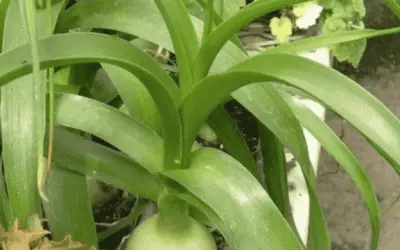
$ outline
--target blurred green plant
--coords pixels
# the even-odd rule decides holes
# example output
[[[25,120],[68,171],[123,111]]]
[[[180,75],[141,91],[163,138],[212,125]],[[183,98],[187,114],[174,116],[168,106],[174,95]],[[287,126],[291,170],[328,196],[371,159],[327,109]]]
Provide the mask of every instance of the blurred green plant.
[[[400,29],[340,31],[280,45],[251,58],[244,52],[235,35],[242,28],[265,14],[305,2],[301,0],[260,0],[242,7],[234,2],[198,0],[204,11],[205,22],[189,13],[184,0],[125,0],[113,1],[103,0],[70,2],[66,1],[40,2],[37,8],[28,1],[11,0],[9,5],[0,5],[0,14],[5,21],[0,58],[1,110],[2,149],[4,177],[0,183],[0,213],[1,223],[0,240],[5,247],[19,227],[26,229],[25,237],[39,231],[41,237],[45,235],[37,218],[43,218],[42,203],[53,241],[62,241],[67,236],[88,246],[99,246],[85,176],[98,180],[143,198],[159,202],[159,213],[135,229],[128,246],[135,249],[176,249],[185,246],[195,249],[217,249],[204,224],[211,224],[218,229],[233,250],[261,249],[294,249],[323,250],[331,248],[328,230],[316,194],[316,177],[310,162],[302,128],[306,127],[347,172],[360,192],[369,210],[372,230],[371,249],[377,249],[380,226],[380,213],[375,193],[363,169],[349,150],[332,131],[307,108],[294,101],[293,96],[272,84],[277,82],[298,89],[340,115],[356,128],[396,170],[400,173],[400,121],[378,100],[352,80],[332,69],[296,55],[308,49],[331,46],[400,32]],[[287,195],[286,167],[282,157],[284,145],[289,148],[300,165],[306,180],[311,202],[309,237],[307,242],[301,242],[294,224]],[[266,185],[253,156],[233,119],[222,106],[231,96],[258,119],[264,154],[264,172],[280,180]],[[227,152],[194,144],[196,137],[205,127],[214,131]],[[116,88],[102,89],[108,93],[93,92],[94,80],[100,66]],[[177,80],[166,72],[168,60],[157,58],[164,49],[173,52],[176,58]],[[54,93],[44,106],[48,92],[42,83],[53,82],[43,69],[55,68]],[[40,154],[48,159],[47,151],[52,151],[52,167],[42,176]],[[28,34],[42,26],[52,20],[52,32],[47,29],[36,37]],[[54,140],[42,120],[42,116],[55,123]],[[236,9],[229,14],[221,13],[221,8],[206,5],[213,2],[224,3],[224,9]],[[156,53],[148,53],[149,44],[158,46]],[[88,134],[108,143],[95,142]],[[54,113],[45,110],[54,104]]]
[[[392,13],[397,16],[398,19],[400,19],[400,2],[397,0],[386,0],[385,2],[387,6],[391,9]]]
[[[282,43],[287,42],[295,31],[307,30],[319,24],[322,28],[322,33],[327,34],[345,31],[358,30],[364,29],[363,19],[366,13],[366,11],[363,0],[323,0],[319,1],[313,0],[297,4],[289,8],[282,10],[280,20],[277,16],[270,20],[271,34],[275,36],[278,42]],[[354,67],[358,67],[360,61],[366,48],[367,43],[365,39],[330,45],[330,49],[333,55],[339,62],[348,62]],[[389,6],[394,6],[394,1],[388,1]]]

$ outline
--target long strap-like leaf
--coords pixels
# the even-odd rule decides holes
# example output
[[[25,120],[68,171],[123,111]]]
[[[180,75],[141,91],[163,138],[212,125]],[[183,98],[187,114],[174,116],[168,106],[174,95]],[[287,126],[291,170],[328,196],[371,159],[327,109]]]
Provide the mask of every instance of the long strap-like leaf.
[[[133,160],[128,157],[124,154],[81,137],[64,129],[57,128],[55,132],[54,149],[54,155],[53,160],[56,166],[71,171],[76,172],[122,189],[138,196],[153,200],[157,200],[163,188],[162,184],[158,180],[156,176],[151,174]],[[73,105],[70,109],[73,110]]]
[[[263,169],[267,192],[290,226],[292,227],[293,231],[297,233],[297,229],[295,224],[289,199],[289,191],[287,175],[288,170],[286,165],[286,159],[284,151],[284,147],[279,139],[269,130],[261,124],[259,124],[260,144],[263,162]]]
[[[329,127],[329,126],[322,121],[310,110],[303,104],[301,102],[297,101],[287,94],[280,92],[285,98],[287,102],[300,122],[309,132],[313,134],[327,151],[331,155],[339,162],[341,167],[347,172],[362,196],[368,208],[369,212],[372,231],[371,234],[371,249],[377,249],[380,229],[380,217],[379,204],[375,194],[374,189],[364,169],[360,165],[358,161],[347,147],[336,135]]]
[[[234,67],[234,70],[243,70],[265,74],[271,76],[278,77],[280,82],[287,84],[300,89],[313,96],[321,102],[347,120],[361,132],[365,136],[375,143],[386,155],[385,155],[391,162],[395,163],[393,167],[396,171],[400,171],[400,156],[397,152],[396,148],[400,147],[400,121],[385,105],[364,89],[349,78],[334,70],[320,64],[304,58],[296,56],[284,54],[261,54],[250,59]],[[363,116],[367,113],[368,117]]]
[[[43,151],[45,108],[45,95],[46,91],[44,83],[45,74],[36,72],[39,68],[38,56],[36,52],[37,48],[25,52],[27,57],[33,53],[36,60],[34,78],[31,74],[14,81],[12,85],[6,86],[1,89],[2,134],[4,163],[6,183],[14,216],[19,218],[22,226],[27,226],[26,222],[27,216],[41,213],[40,203],[40,199],[37,192],[38,189],[37,170],[38,163],[43,169]],[[36,38],[49,35],[47,30],[43,29],[36,35],[36,22],[38,27],[43,25],[47,19],[46,10],[36,10],[34,1],[27,1],[29,6],[23,6],[26,4],[17,0],[13,0],[8,7],[7,14],[5,17],[3,47],[3,52],[25,43],[29,43],[33,42],[32,46],[36,47],[35,43]],[[52,7],[53,20],[56,20],[63,4],[59,3]],[[25,18],[25,9],[29,12],[29,19]],[[23,7],[29,7],[29,9],[21,8]],[[24,21],[29,21],[29,23],[24,23]]]
[[[148,171],[152,173],[156,173],[162,171],[163,143],[162,138],[146,126],[137,120],[106,104],[90,99],[71,94],[62,94],[56,96],[56,124],[60,126],[68,127],[89,133],[98,137],[116,147]],[[102,124],[102,126],[97,125]]]
[[[182,95],[185,95],[191,88],[194,84],[193,74],[192,71],[195,58],[199,45],[197,36],[188,12],[182,0],[155,0],[159,10],[162,15],[171,36],[173,42],[179,70],[179,82]]]
[[[141,121],[146,125],[157,133],[161,135],[161,125],[160,116],[154,101],[146,88],[140,80],[129,72],[116,66],[106,64],[102,64],[102,66],[105,71],[116,88],[128,111],[130,115],[137,119]]]

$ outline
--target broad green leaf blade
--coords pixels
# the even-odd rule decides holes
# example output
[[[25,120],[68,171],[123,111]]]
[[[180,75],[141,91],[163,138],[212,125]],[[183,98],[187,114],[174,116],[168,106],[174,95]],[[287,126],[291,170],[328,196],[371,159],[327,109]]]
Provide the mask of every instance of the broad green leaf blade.
[[[371,184],[365,171],[360,165],[359,161],[355,158],[351,152],[347,147],[326,124],[322,121],[310,110],[306,106],[288,95],[281,92],[285,97],[285,99],[302,125],[312,134],[316,137],[316,138],[327,151],[331,155],[337,160],[350,177],[361,194],[362,197],[368,208],[369,212],[372,231],[371,238],[371,249],[377,249],[380,229],[380,216],[379,205],[372,184]]]
[[[210,126],[216,133],[219,139],[226,150],[238,160],[241,164],[247,168],[250,173],[261,183],[260,173],[259,173],[257,164],[239,128],[236,123],[230,115],[226,112],[222,106],[217,106],[209,116],[207,121]]]
[[[277,137],[263,125],[259,124],[260,144],[262,153],[264,177],[267,191],[272,200],[286,220],[292,228],[295,233],[297,231],[291,210],[289,198],[289,192],[287,176],[286,160],[284,152],[284,147]]]
[[[12,82],[12,84],[1,88],[1,110],[2,116],[1,125],[3,145],[3,151],[5,175],[6,183],[10,201],[14,216],[19,219],[22,227],[27,225],[26,218],[33,214],[40,214],[41,210],[40,205],[40,199],[38,193],[37,177],[38,153],[43,145],[44,125],[45,112],[44,108],[45,102],[45,90],[44,81],[40,83],[40,79],[33,83],[33,75],[28,75]],[[24,23],[21,17],[21,7],[18,0],[13,0],[10,3],[5,19],[3,39],[3,51],[9,50],[23,44],[28,43],[29,38],[25,31]],[[47,14],[45,10],[37,10],[36,21],[38,27],[43,26],[47,18]],[[56,20],[62,6],[62,2],[52,5],[53,15],[53,20]],[[42,37],[49,35],[47,31],[43,29],[37,36]],[[26,56],[31,55],[31,50],[27,46]],[[41,75],[43,81],[45,78],[44,71]]]
[[[156,200],[163,189],[162,185],[158,180],[156,176],[151,174],[124,154],[111,149],[83,138],[75,134],[64,129],[57,128],[55,131],[54,150],[54,154],[53,161],[56,167],[60,167],[92,178],[98,180],[136,195],[147,199]]]
[[[367,39],[372,38],[379,36],[388,35],[398,33],[400,33],[400,27],[396,27],[398,28],[394,28],[379,30],[367,29],[330,33],[332,34],[325,34],[303,39],[288,43],[282,44],[273,48],[266,50],[262,53],[297,53],[307,51],[313,49],[337,44],[347,42],[363,39]]]
[[[246,250],[250,249],[259,250],[271,249],[278,250],[293,250],[302,248],[291,229],[268,196],[266,192],[254,177],[238,162],[234,159],[220,151],[208,148],[195,151],[192,155],[189,169],[170,171],[164,172],[164,174],[181,184],[211,208],[221,219],[225,224],[225,229],[221,230],[233,250]]]
[[[187,93],[194,84],[193,79],[192,70],[195,57],[199,47],[199,44],[196,33],[187,10],[182,0],[154,0],[159,10],[162,15],[172,39],[177,60],[179,72],[179,83],[183,96]]]
[[[91,204],[87,189],[87,184],[85,176],[71,171],[59,168],[54,164],[47,178],[45,193],[49,200],[49,202],[44,202],[43,205],[49,225],[51,231],[52,239],[56,241],[60,241],[64,239],[66,235],[71,235],[72,239],[76,241],[79,241],[90,246],[97,246],[97,238]],[[69,147],[76,148],[76,142]],[[68,161],[59,164],[67,164]]]
[[[110,106],[90,99],[75,95],[69,94],[56,95],[56,124],[62,126],[73,128],[92,134],[113,145],[133,159],[136,162],[152,173],[159,172],[162,168],[162,159],[163,151],[162,139],[150,129],[135,119]]]
[[[196,81],[200,80],[207,75],[217,55],[226,42],[242,28],[249,24],[252,21],[270,12],[294,5],[298,3],[304,2],[307,0],[260,0],[247,5],[215,29],[213,32],[202,45],[196,57],[194,70],[193,74]]]
[[[159,114],[156,106],[151,96],[148,91],[145,87],[137,78],[127,71],[116,66],[111,65],[107,64],[101,64],[115,86],[117,90],[128,110],[130,115],[142,122],[150,128],[159,134],[161,134],[161,123]]]
[[[334,70],[312,61],[298,56],[283,54],[263,54],[252,58],[232,68],[233,72],[236,70],[244,70],[259,74],[264,74],[269,77],[272,76],[277,78],[279,82],[293,86],[302,90],[318,99],[321,103],[333,110],[350,123],[366,137],[374,143],[381,151],[385,153],[384,157],[388,158],[389,161],[395,163],[393,166],[396,171],[400,173],[400,156],[397,151],[400,146],[400,122],[397,118],[386,106],[367,91],[349,78]]]
[[[163,168],[174,168],[180,166],[182,145],[181,138],[181,127],[179,115],[176,108],[175,100],[179,100],[179,93],[172,80],[154,60],[148,55],[129,43],[106,35],[82,33],[72,33],[68,34],[57,35],[41,40],[39,44],[41,63],[43,68],[72,64],[94,62],[102,62],[112,64],[118,66],[127,70],[136,76],[146,86],[153,98],[159,111],[163,128],[164,148],[165,150]],[[30,62],[30,58],[26,55],[27,45],[3,54],[0,58],[0,79],[3,84],[20,76],[25,72],[29,72],[29,63],[25,63],[21,65],[21,62]],[[69,49],[59,50],[60,47]]]

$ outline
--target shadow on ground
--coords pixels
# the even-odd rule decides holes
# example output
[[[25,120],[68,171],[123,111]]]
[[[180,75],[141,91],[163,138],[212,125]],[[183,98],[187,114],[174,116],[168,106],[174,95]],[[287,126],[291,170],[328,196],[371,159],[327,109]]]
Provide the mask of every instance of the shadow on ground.
[[[322,151],[320,160],[319,179],[319,195],[327,220],[331,234],[333,250],[364,250],[369,249],[369,243],[370,231],[368,213],[358,193],[347,176],[342,170],[337,171],[338,167],[336,163],[326,152]],[[350,148],[366,170],[375,187],[382,212],[381,234],[379,250],[396,250],[400,249],[400,201],[400,179],[387,162],[386,162],[366,143],[364,139],[334,114],[328,113],[326,119],[328,123]],[[345,65],[336,65],[338,69],[355,80],[387,105],[396,115],[400,118],[400,34],[376,39],[369,41],[367,49],[359,68],[355,70]],[[395,18],[385,6],[383,0],[366,0],[368,12],[366,22],[366,26],[370,28],[385,28],[399,26],[400,22]]]

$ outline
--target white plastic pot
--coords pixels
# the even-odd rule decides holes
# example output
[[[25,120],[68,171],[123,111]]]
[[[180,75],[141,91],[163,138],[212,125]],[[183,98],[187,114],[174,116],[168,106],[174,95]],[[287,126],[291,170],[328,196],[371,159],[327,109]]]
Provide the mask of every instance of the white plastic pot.
[[[310,200],[308,194],[307,188],[300,166],[297,164],[288,174],[288,180],[293,188],[289,192],[289,197],[293,210],[292,210],[296,226],[302,240],[306,244],[307,241],[309,224]],[[308,148],[310,159],[316,174],[318,168],[318,164],[321,146],[319,142],[305,129],[303,129]],[[322,48],[309,52],[300,53],[300,55],[320,63],[327,66],[331,66],[331,55],[328,48]],[[298,100],[302,102],[318,116],[321,120],[325,120],[325,108],[315,101],[307,99]],[[287,162],[294,158],[291,154],[287,154]]]

